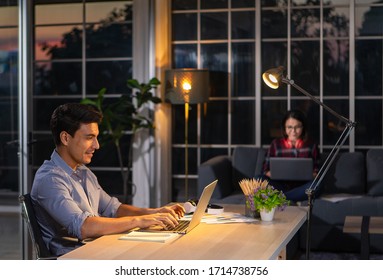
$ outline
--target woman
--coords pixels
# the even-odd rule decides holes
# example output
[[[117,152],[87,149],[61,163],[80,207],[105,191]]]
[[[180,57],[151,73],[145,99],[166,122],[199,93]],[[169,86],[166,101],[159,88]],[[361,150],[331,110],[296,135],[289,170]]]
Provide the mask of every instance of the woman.
[[[313,158],[313,179],[317,175],[318,169],[318,158],[319,154],[317,145],[308,139],[307,134],[307,129],[305,116],[301,111],[296,110],[288,111],[282,121],[283,138],[278,138],[273,140],[268,150],[263,167],[263,179],[269,180],[269,184],[284,192],[288,200],[290,200],[294,202],[306,200],[307,196],[305,190],[309,188],[312,182],[312,181],[305,182],[299,181],[278,181],[270,179],[272,177],[270,171],[270,157],[288,157],[309,158]]]

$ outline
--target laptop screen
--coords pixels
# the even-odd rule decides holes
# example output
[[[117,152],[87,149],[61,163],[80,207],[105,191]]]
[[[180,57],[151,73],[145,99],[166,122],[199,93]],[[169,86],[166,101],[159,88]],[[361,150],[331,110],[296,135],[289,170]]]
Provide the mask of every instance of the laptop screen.
[[[299,181],[308,181],[313,179],[313,162],[312,158],[298,158],[276,157],[270,157],[270,167],[271,179],[276,180]]]

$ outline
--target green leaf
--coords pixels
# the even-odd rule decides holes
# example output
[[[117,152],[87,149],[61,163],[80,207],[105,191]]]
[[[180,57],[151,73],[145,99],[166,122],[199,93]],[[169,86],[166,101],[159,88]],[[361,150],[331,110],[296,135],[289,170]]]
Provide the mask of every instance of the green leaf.
[[[82,99],[80,103],[83,104],[96,106],[97,104],[96,102],[88,98],[84,98],[86,99]]]
[[[140,86],[139,82],[135,79],[129,79],[127,82],[128,87],[135,89],[139,89],[140,87]]]
[[[161,83],[158,79],[154,77],[155,78],[152,78],[149,82],[149,84],[153,86],[157,86],[161,84]]]

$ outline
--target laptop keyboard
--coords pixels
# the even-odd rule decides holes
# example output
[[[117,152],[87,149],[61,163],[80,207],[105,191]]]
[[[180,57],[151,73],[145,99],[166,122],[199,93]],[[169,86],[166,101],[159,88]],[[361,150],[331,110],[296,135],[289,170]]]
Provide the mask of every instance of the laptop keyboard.
[[[184,231],[188,226],[190,222],[191,221],[185,220],[178,220],[179,224],[175,227],[171,227],[170,225],[163,230],[180,231]]]

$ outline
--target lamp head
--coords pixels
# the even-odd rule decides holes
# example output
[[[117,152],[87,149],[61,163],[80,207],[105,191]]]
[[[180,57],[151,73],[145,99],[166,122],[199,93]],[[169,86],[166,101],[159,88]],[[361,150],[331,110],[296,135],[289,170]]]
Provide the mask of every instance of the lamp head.
[[[182,68],[180,69],[173,69],[165,71],[165,101],[174,104],[195,104],[207,102],[209,99],[210,86],[209,81],[209,71],[206,69],[202,69]]]
[[[262,76],[263,80],[269,87],[273,89],[277,89],[282,81],[284,68],[283,66],[279,66],[279,67],[271,69],[268,70],[264,72]]]

